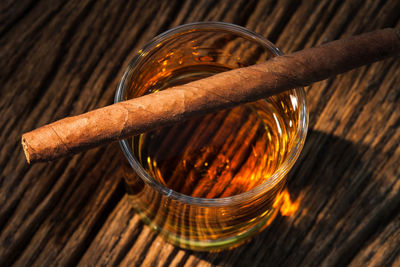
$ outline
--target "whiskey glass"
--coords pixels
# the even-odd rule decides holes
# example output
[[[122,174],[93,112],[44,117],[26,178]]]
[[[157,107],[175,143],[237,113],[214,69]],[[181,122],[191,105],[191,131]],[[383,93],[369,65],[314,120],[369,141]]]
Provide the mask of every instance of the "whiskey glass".
[[[285,184],[287,174],[297,159],[304,144],[308,125],[308,117],[304,88],[297,88],[266,99],[189,120],[178,125],[170,126],[120,141],[125,160],[123,161],[124,177],[128,196],[135,210],[148,225],[157,231],[169,242],[183,248],[201,251],[215,251],[240,245],[270,224],[277,214],[281,203],[280,193]],[[178,85],[231,69],[253,65],[283,54],[278,48],[262,36],[240,26],[219,22],[202,22],[183,25],[162,33],[146,44],[130,62],[117,88],[115,102],[121,101],[166,89],[171,86]]]

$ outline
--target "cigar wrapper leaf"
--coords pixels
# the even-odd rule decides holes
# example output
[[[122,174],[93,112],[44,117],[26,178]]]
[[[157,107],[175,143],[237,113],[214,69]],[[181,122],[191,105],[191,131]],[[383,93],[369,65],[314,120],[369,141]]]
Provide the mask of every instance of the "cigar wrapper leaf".
[[[320,46],[303,50],[290,54],[273,58],[263,63],[243,68],[235,69],[183,85],[169,88],[158,92],[111,105],[80,115],[66,118],[44,126],[22,135],[22,144],[28,163],[53,160],[65,156],[71,155],[103,144],[122,139],[160,127],[173,124],[190,118],[264,98],[291,89],[306,86],[361,66],[400,54],[400,32],[396,29],[384,29],[341,40],[334,41]]]

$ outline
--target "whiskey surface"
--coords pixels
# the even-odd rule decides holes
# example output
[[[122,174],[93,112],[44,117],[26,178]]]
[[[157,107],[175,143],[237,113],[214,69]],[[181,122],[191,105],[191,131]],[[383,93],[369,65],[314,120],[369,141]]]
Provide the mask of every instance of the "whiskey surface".
[[[149,174],[159,182],[169,188],[189,196],[208,198],[217,198],[233,196],[250,190],[268,180],[285,159],[290,147],[289,143],[296,131],[298,123],[297,101],[291,91],[259,101],[199,117],[174,125],[136,136],[132,138],[132,147],[137,159]],[[147,92],[152,92],[206,77],[230,69],[224,66],[207,64],[199,64],[188,67],[178,68],[168,74],[162,73],[154,78],[148,85]]]

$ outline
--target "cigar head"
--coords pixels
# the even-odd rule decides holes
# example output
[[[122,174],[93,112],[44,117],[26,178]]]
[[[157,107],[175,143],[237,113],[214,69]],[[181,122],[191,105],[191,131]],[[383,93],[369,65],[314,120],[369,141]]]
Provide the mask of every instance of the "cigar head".
[[[31,161],[30,162],[30,158],[29,147],[25,138],[23,137],[25,136],[22,136],[21,141],[23,149],[26,159],[29,165]]]

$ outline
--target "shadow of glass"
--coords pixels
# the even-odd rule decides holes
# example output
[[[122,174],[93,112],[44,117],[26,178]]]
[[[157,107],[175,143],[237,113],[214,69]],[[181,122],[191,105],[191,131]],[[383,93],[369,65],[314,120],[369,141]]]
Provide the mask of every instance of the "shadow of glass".
[[[215,253],[208,253],[188,252],[200,260],[208,261],[212,264],[228,266],[241,266],[247,264],[261,266],[279,266],[287,264],[289,255],[291,263],[300,263],[315,244],[314,239],[333,229],[348,211],[350,206],[366,188],[372,178],[372,173],[362,158],[368,147],[361,145],[356,145],[346,140],[318,131],[310,130],[302,154],[289,174],[287,188],[291,200],[300,202],[299,210],[290,216],[279,215],[269,227],[248,243],[234,249]],[[346,188],[345,195],[342,190],[337,190],[339,186]],[[321,229],[315,229],[316,223]],[[297,245],[302,241],[302,246]]]

